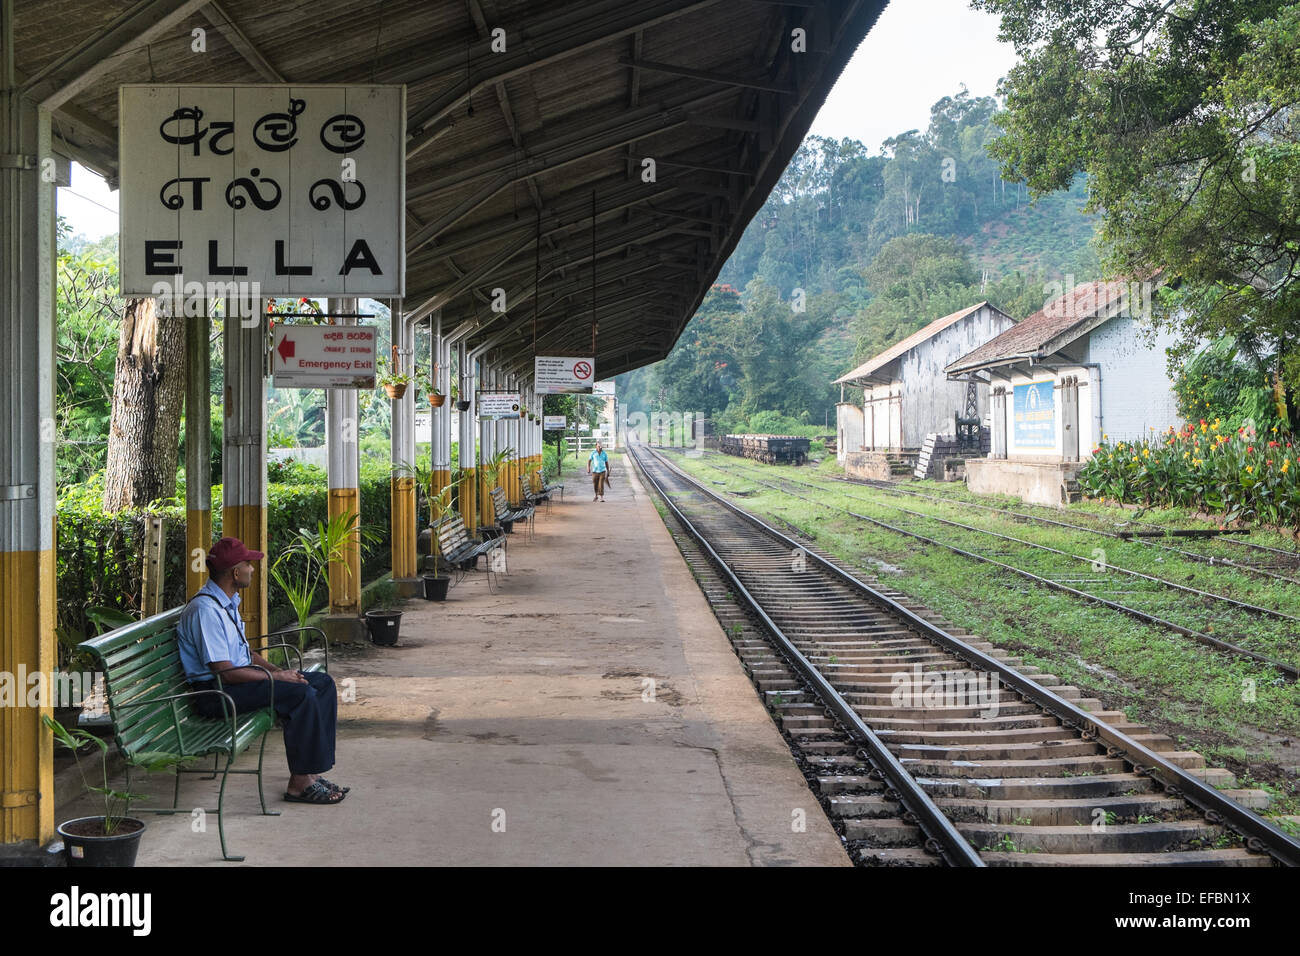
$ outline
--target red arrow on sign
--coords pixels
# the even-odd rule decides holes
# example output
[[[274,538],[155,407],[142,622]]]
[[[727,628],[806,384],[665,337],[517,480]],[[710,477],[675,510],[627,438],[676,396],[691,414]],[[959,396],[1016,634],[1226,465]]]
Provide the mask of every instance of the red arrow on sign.
[[[295,355],[295,347],[294,342],[286,337],[282,339],[277,349],[283,361],[286,361]]]

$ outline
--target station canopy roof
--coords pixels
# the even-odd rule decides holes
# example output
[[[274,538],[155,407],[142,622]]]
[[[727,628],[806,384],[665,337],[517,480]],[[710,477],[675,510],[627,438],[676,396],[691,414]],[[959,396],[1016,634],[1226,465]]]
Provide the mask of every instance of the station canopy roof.
[[[836,79],[887,0],[385,0],[219,0],[14,0],[16,80],[28,96],[53,110],[55,150],[116,181],[119,84],[128,83],[401,83],[407,85],[407,314],[422,317],[440,308],[444,333],[472,322],[471,344],[493,343],[504,363],[531,370],[534,318],[539,354],[592,353],[592,195],[595,191],[596,371],[602,379],[665,357],[799,144]],[[490,292],[505,287],[509,311],[490,312]],[[540,290],[534,303],[535,244],[540,216]],[[206,54],[191,51],[195,27],[206,31]],[[492,30],[505,28],[506,52],[492,52]],[[642,182],[645,157],[654,158],[656,182]]]

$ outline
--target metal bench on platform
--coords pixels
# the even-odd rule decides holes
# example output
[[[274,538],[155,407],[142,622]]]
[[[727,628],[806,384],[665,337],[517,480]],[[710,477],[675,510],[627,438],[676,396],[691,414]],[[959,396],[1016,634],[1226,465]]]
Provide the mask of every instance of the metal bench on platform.
[[[494,552],[500,549],[501,570],[505,570],[506,538],[502,536],[480,540],[470,536],[462,518],[458,515],[450,515],[437,524],[438,550],[443,559],[461,571],[461,579],[468,571],[477,569],[477,559],[484,554],[489,556],[486,568],[490,592],[497,583],[493,578],[498,572]]]
[[[125,626],[78,645],[91,654],[102,673],[115,742],[127,765],[126,791],[130,790],[131,766],[142,764],[162,753],[191,758],[213,755],[212,769],[177,768],[172,808],[138,808],[138,812],[168,814],[192,812],[179,808],[180,773],[221,773],[220,789],[216,812],[223,859],[241,862],[245,857],[228,854],[224,826],[224,800],[228,774],[256,774],[263,815],[279,815],[266,807],[262,777],[266,733],[275,725],[274,705],[237,715],[233,701],[223,690],[219,674],[214,688],[191,691],[178,653],[177,630],[183,606]],[[324,632],[317,628],[293,627],[270,633],[263,638],[281,637],[280,641],[267,644],[265,650],[297,654],[300,670],[328,670],[328,644]],[[318,635],[325,650],[324,662],[305,666],[299,646],[282,639],[289,634],[309,632]],[[204,718],[194,709],[194,698],[214,694],[222,697],[224,718]],[[257,769],[232,769],[233,760],[260,738]],[[218,765],[222,754],[226,756],[224,769]]]

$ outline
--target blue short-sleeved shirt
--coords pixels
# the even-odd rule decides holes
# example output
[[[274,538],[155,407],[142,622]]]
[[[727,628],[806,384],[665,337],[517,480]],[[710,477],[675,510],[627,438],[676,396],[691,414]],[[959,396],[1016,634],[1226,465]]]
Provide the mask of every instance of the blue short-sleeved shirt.
[[[235,668],[252,664],[251,653],[244,632],[244,623],[238,612],[240,597],[238,593],[230,598],[210,579],[184,609],[178,627],[179,654],[188,679],[192,681],[212,679],[212,673],[208,665],[216,661],[230,661]]]
[[[594,474],[606,471],[608,466],[608,457],[606,451],[602,450],[598,452],[593,451],[589,457],[589,463]]]

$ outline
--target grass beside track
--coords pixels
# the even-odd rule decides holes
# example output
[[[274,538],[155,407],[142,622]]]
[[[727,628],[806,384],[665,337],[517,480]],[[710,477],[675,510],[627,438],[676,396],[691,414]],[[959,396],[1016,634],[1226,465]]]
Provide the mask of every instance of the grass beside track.
[[[907,485],[952,498],[952,502],[933,502],[835,481],[835,461],[804,468],[773,467],[729,456],[668,454],[674,463],[753,513],[789,523],[825,550],[943,614],[952,623],[988,639],[1147,724],[1234,771],[1243,782],[1265,786],[1276,796],[1272,813],[1300,813],[1300,685],[1284,682],[1272,668],[1213,650],[1186,637],[1031,582],[1015,574],[863,522],[837,509],[844,507],[1055,579],[1071,564],[1067,558],[1054,558],[1049,569],[1037,549],[957,529],[901,513],[900,507],[1033,541],[1085,556],[1101,546],[1109,563],[1300,616],[1300,589],[1220,566],[1213,567],[1142,545],[1021,521],[963,506],[963,500],[1026,510],[1016,499],[977,497],[952,484],[917,482]],[[1250,635],[1241,642],[1253,650],[1293,662],[1300,661],[1300,625],[1237,612],[1213,611],[1192,594],[1151,595],[1147,584],[1138,607],[1191,626],[1212,626],[1219,637]],[[784,477],[814,483],[821,489],[794,488],[826,505],[800,500],[758,482],[778,482]],[[1184,514],[1152,511],[1142,520],[1182,527],[1206,526]],[[1118,521],[1132,519],[1132,511],[1090,504],[1088,511]],[[1074,562],[1072,574],[1080,578],[1094,576],[1086,563]],[[1261,543],[1288,546],[1282,535],[1260,535]],[[1071,521],[1071,511],[1052,510],[1049,516]],[[1131,595],[1100,594],[1122,603]]]

